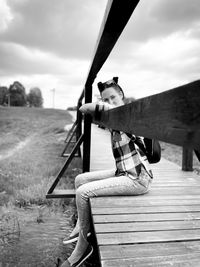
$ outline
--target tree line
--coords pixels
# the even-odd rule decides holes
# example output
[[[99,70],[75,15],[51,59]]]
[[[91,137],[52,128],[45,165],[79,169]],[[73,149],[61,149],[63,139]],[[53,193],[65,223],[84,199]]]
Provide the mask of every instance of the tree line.
[[[42,93],[39,87],[32,87],[27,95],[26,92],[25,88],[20,82],[16,81],[14,83],[9,86],[9,88],[5,86],[0,86],[0,105],[9,106],[20,106],[39,107],[43,107],[43,100]]]

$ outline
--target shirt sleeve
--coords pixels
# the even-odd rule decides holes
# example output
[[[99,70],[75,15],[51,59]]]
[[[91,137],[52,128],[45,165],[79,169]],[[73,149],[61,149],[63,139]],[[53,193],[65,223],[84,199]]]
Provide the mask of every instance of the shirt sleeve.
[[[101,119],[102,112],[109,110],[115,107],[107,103],[99,103],[97,104],[96,105],[94,116],[94,120],[96,121],[100,121]]]

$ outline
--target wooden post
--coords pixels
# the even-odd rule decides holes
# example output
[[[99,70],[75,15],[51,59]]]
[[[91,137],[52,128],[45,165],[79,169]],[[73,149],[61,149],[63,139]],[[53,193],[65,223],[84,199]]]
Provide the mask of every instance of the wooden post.
[[[185,171],[193,171],[193,150],[190,148],[183,147],[182,160],[182,170]]]
[[[83,172],[86,172],[90,170],[90,156],[91,138],[91,127],[92,117],[89,115],[85,115],[84,118],[84,134],[83,151]],[[85,103],[88,103],[92,102],[92,85],[86,85],[85,90]]]

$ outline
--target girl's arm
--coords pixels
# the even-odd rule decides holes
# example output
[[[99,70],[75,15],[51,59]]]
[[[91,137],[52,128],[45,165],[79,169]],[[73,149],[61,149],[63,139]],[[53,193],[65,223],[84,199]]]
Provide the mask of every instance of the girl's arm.
[[[92,116],[93,120],[94,123],[99,124],[101,116],[101,113],[110,109],[114,107],[113,106],[107,103],[100,103],[102,104],[94,103],[89,103],[82,105],[79,110],[84,114],[88,114]]]

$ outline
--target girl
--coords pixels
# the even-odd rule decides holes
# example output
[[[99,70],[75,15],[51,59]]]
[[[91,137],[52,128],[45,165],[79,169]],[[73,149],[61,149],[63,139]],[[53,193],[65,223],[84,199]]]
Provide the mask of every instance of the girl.
[[[140,153],[138,148],[134,142],[136,136],[119,131],[110,130],[111,134],[111,139],[113,154],[116,164],[116,170],[107,170],[83,173],[77,176],[75,180],[76,200],[78,219],[75,227],[68,239],[62,242],[66,244],[77,241],[75,248],[70,257],[63,263],[62,267],[70,266],[73,267],[78,267],[92,254],[93,249],[87,240],[87,238],[90,234],[90,219],[89,198],[101,196],[122,195],[138,195],[147,193],[153,177],[146,156]],[[92,103],[83,105],[80,109],[81,113],[91,114],[96,121],[100,118],[101,112],[117,106],[124,105],[124,93],[122,89],[118,84],[118,78],[114,77],[113,79],[103,83],[99,81],[98,86],[103,103],[100,105]]]

